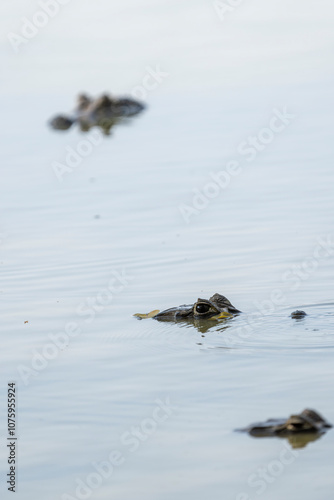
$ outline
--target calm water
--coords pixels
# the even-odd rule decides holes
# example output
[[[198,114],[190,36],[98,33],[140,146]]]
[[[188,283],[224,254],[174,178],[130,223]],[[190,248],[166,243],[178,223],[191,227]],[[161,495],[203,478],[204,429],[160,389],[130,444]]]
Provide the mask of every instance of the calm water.
[[[2,82],[2,176],[0,201],[2,338],[0,359],[1,381],[1,498],[7,498],[6,401],[7,381],[16,380],[18,393],[18,500],[91,498],[96,499],[229,499],[233,500],[333,498],[334,431],[296,451],[283,439],[254,439],[233,429],[271,417],[284,417],[310,406],[334,423],[333,385],[334,323],[333,269],[334,241],[332,65],[331,60],[333,8],[328,0],[316,6],[310,1],[247,1],[220,19],[212,2],[136,1],[90,3],[72,0],[15,53],[5,36],[0,49],[6,69]],[[65,134],[51,131],[45,123],[54,113],[70,111],[78,91],[129,93],[141,91],[149,107],[144,114],[100,141],[80,163],[58,180],[53,163],[65,163],[69,148],[80,148],[80,141],[97,139],[74,128]],[[226,295],[244,315],[209,327],[135,320],[132,314],[194,302],[198,297],[209,298],[215,291]],[[3,33],[22,31],[22,16],[31,19],[40,8],[37,1],[0,5]],[[142,79],[159,67],[162,74],[147,90]],[[288,316],[299,307],[309,315],[297,323]],[[246,144],[257,137],[257,147]],[[221,186],[211,183],[220,175]]]

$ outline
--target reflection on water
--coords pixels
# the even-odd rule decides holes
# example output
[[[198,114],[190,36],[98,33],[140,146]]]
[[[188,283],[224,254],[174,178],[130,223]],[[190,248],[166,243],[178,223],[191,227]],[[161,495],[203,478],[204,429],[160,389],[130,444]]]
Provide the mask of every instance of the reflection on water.
[[[302,433],[299,435],[295,435],[287,436],[286,438],[291,446],[291,447],[295,449],[298,448],[303,448],[307,446],[310,443],[318,440],[325,433]]]
[[[320,9],[312,0],[275,1],[242,2],[221,21],[210,1],[102,1],[70,2],[15,55],[9,45],[2,51],[4,59],[2,122],[2,168],[0,205],[1,259],[1,402],[6,401],[5,381],[17,379],[19,408],[19,500],[74,498],[78,479],[84,481],[119,446],[128,459],[90,495],[95,500],[146,500],[238,498],[252,472],[277,457],[281,441],[248,439],[232,430],[263,415],[289,415],[293,408],[315,407],[334,422],[332,389],[334,377],[333,252],[334,174],[332,156],[332,67],[328,62],[333,36],[332,9]],[[102,140],[58,179],[52,167],[85,142],[81,132],[97,123],[67,113],[78,90],[86,88],[93,97],[108,88],[121,95],[139,87],[150,112],[139,114],[135,126],[121,127],[113,114],[104,132],[113,132],[113,140]],[[269,485],[263,497],[278,500],[293,495],[295,500],[333,497],[334,432],[330,432],[302,450],[297,460]],[[214,323],[174,323],[151,320],[134,321],[133,312],[193,302],[195,297],[208,297],[221,289],[244,314]],[[22,18],[33,19],[35,8],[22,0],[0,3],[4,33],[19,31]],[[179,409],[165,421],[151,423],[156,400],[169,400]],[[120,438],[134,428],[142,434],[139,447],[131,454]],[[46,126],[46,120],[57,112],[65,112],[59,126],[67,131],[57,134]],[[285,128],[272,120],[274,109],[296,117]],[[308,313],[303,321],[293,321],[289,314],[298,307]],[[148,67],[154,67],[158,79],[145,86]],[[0,464],[6,464],[6,443],[3,438],[0,448]],[[64,327],[76,323],[79,334],[69,337]],[[186,205],[192,214],[187,223],[179,210]],[[127,284],[115,281],[115,272],[130,277]],[[26,367],[28,385],[21,378],[17,367]],[[231,161],[239,164],[233,175],[226,176]],[[327,252],[319,250],[319,239],[326,242]],[[277,133],[267,126],[276,123]]]
[[[237,429],[241,432],[245,432],[254,437],[273,437],[286,438],[293,448],[303,448],[311,441],[315,441],[329,429],[330,429],[334,426],[325,420],[318,412],[312,409],[305,409],[299,414],[295,414],[286,419],[269,419],[265,422],[253,424],[243,429]]]
[[[236,309],[226,297],[217,293],[208,299],[204,299],[198,298],[194,304],[183,305],[167,309],[160,312],[159,310],[154,310],[147,314],[135,314],[133,315],[139,319],[144,319],[153,318],[158,321],[167,322],[174,322],[178,323],[182,322],[194,325],[198,330],[204,333],[214,326],[216,324],[232,318],[242,312]]]
[[[191,332],[199,332],[204,340],[201,345],[210,349],[226,348],[235,350],[248,352],[267,351],[274,355],[283,351],[290,352],[296,349],[301,350],[315,350],[334,349],[333,315],[329,307],[309,305],[310,310],[307,316],[302,321],[291,319],[288,308],[275,313],[266,315],[242,313],[234,317],[217,320],[188,318],[179,320],[173,320],[162,317],[158,322],[163,325],[168,325],[168,335],[173,331],[176,339],[186,336]],[[161,331],[155,320],[150,318],[148,331]]]
[[[282,439],[286,439],[292,448],[295,449],[305,448],[309,443],[314,442],[321,438],[324,433],[316,432],[304,432],[306,433],[293,434],[284,436],[282,435],[278,435],[275,437]],[[253,437],[260,438],[265,438],[269,436],[263,436],[254,434],[251,432],[248,434]]]
[[[199,332],[203,334],[211,330],[217,333],[222,333],[231,326],[229,323],[231,318],[222,319],[218,320],[212,319],[204,319],[190,318],[188,319],[184,319],[174,320],[175,324],[180,327],[188,327],[192,326]],[[171,320],[164,318],[160,318],[156,321],[163,322],[171,322]]]

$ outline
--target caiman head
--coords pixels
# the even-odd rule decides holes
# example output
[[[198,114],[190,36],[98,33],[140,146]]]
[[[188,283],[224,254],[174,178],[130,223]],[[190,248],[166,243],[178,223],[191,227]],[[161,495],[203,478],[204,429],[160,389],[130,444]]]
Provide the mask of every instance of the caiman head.
[[[222,317],[229,317],[239,313],[242,311],[237,310],[226,297],[216,293],[208,300],[199,298],[192,308],[190,315],[195,319],[203,319],[214,318],[217,316]]]
[[[162,311],[155,310],[147,314],[135,314],[135,316],[141,319],[146,318],[152,318],[163,321],[195,320],[204,319],[212,319],[212,320],[231,317],[236,314],[240,313],[240,311],[236,309],[226,297],[216,293],[208,300],[199,298],[194,304],[175,307]]]
[[[270,419],[261,423],[252,424],[245,428],[235,430],[248,433],[254,437],[271,437],[275,436],[281,438],[287,438],[292,448],[303,448],[310,442],[314,441],[327,431],[327,430],[333,426],[327,421],[317,412],[311,409],[306,409],[299,414],[295,414],[286,419]]]

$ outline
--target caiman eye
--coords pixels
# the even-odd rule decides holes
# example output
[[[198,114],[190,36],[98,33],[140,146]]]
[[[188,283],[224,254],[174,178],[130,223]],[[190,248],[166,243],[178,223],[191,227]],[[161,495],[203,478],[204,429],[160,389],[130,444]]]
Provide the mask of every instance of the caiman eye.
[[[209,304],[205,304],[201,303],[196,305],[196,312],[201,313],[199,314],[204,313],[205,313],[209,311],[210,307],[210,305]]]

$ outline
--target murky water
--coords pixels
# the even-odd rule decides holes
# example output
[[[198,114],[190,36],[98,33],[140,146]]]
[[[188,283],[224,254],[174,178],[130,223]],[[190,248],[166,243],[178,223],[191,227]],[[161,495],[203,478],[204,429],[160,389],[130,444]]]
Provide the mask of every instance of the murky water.
[[[233,431],[252,422],[291,415],[308,407],[316,409],[334,424],[333,386],[334,310],[333,284],[334,220],[332,149],[332,69],[329,65],[333,11],[330,1],[315,7],[312,2],[244,2],[220,19],[211,2],[122,2],[94,4],[74,1],[62,6],[58,13],[15,53],[7,38],[1,48],[7,70],[3,80],[1,216],[0,223],[2,331],[1,358],[1,495],[7,498],[6,401],[7,381],[16,380],[18,388],[18,462],[17,499],[171,499],[296,499],[333,498],[334,431],[295,451],[284,439],[256,439]],[[149,109],[129,125],[116,127],[111,137],[103,138],[74,167],[66,156],[84,140],[93,141],[92,131],[84,136],[75,128],[59,134],[45,126],[54,113],[70,111],[76,93],[89,92],[142,93]],[[137,320],[131,315],[193,302],[199,297],[208,298],[216,292],[226,295],[243,314],[228,321],[202,326]],[[0,7],[4,32],[21,32],[23,16],[32,19],[40,6],[22,1]],[[288,316],[296,308],[307,311],[305,319],[296,322]],[[156,80],[142,80],[152,71],[163,72]],[[69,167],[60,177],[55,162]]]

